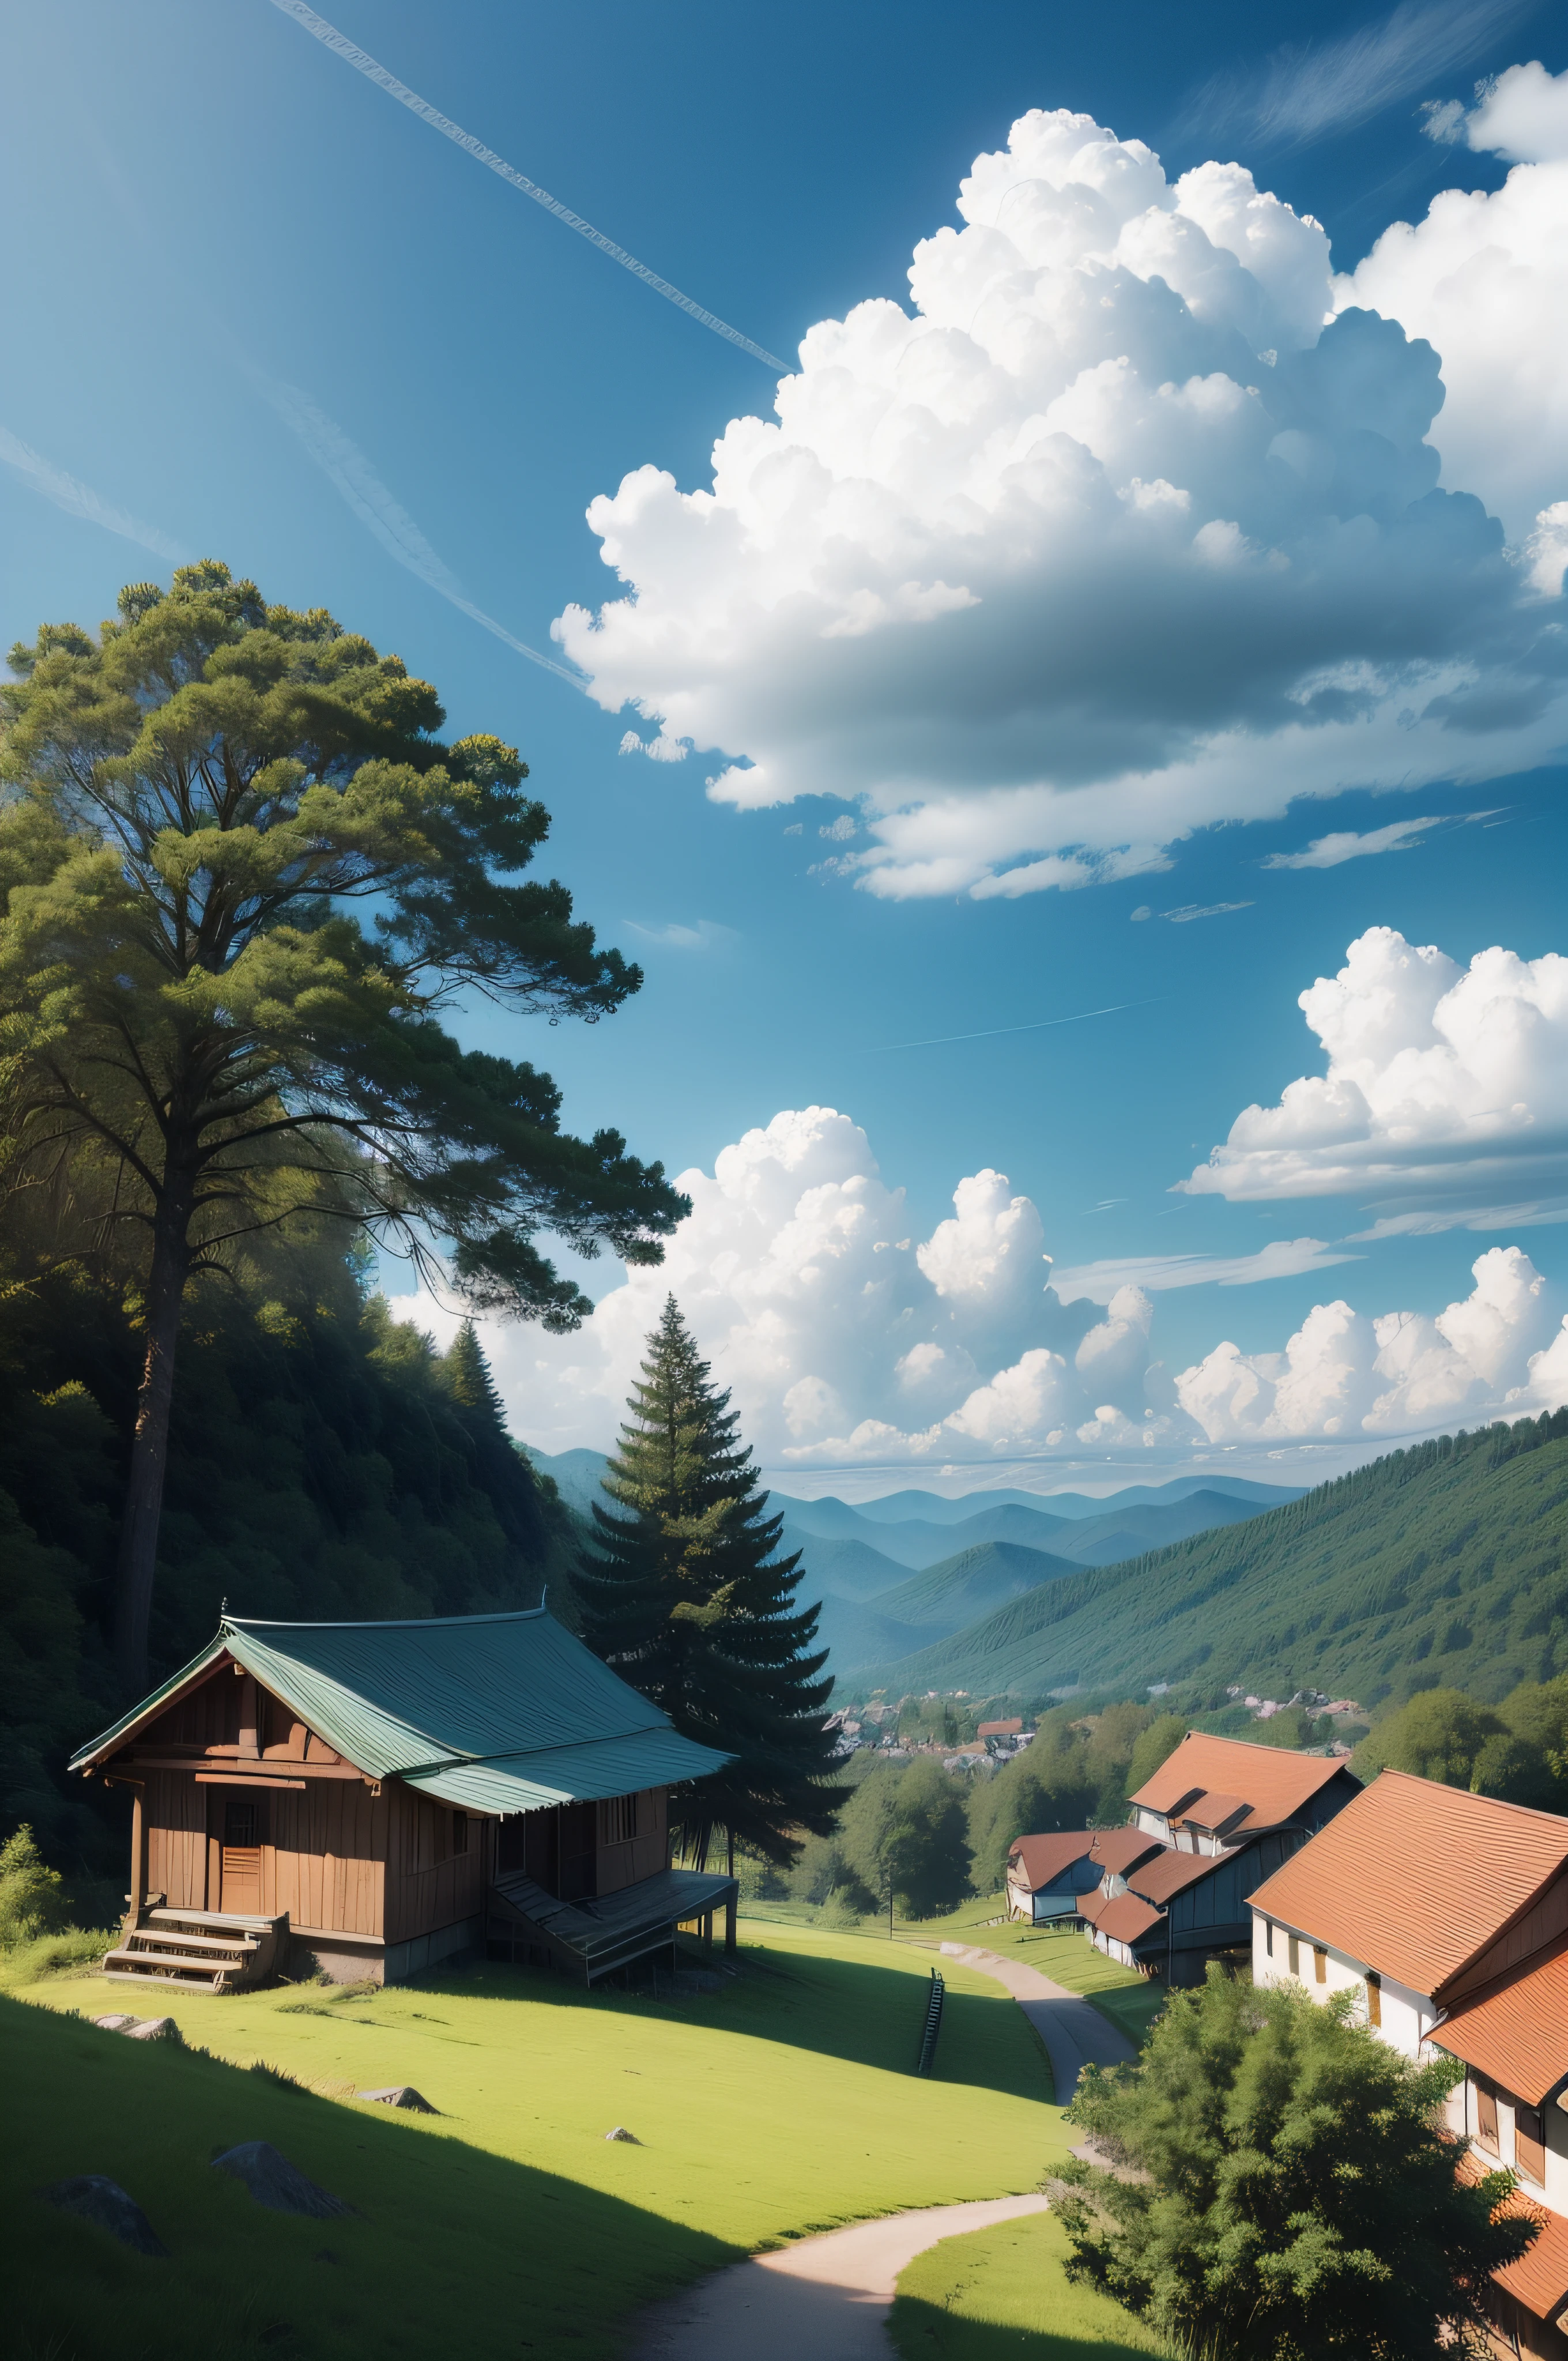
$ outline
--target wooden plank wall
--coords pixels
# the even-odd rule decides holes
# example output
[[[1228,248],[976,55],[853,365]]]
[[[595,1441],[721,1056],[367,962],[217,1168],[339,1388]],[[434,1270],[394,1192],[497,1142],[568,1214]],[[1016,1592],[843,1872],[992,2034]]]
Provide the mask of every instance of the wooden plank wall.
[[[386,1797],[389,1814],[386,1861],[385,1939],[389,1943],[403,1941],[480,1913],[489,1873],[489,1831],[484,1820],[459,1813],[399,1783],[390,1782]],[[466,1850],[456,1849],[466,1836]]]
[[[312,1780],[301,1790],[275,1790],[269,1793],[269,1828],[262,1857],[263,1909],[270,1915],[288,1910],[293,1925],[378,1937],[383,1934],[387,1797],[376,1798],[360,1781]]]
[[[598,1806],[597,1894],[609,1894],[668,1867],[667,1788],[658,1787]],[[629,1838],[620,1833],[629,1816],[616,1806],[631,1804],[634,1833]]]
[[[192,1909],[217,1907],[216,1898],[208,1903],[207,1790],[198,1786],[189,1774],[174,1772],[148,1773],[145,1800],[148,1859],[147,1891],[166,1893],[170,1905]]]

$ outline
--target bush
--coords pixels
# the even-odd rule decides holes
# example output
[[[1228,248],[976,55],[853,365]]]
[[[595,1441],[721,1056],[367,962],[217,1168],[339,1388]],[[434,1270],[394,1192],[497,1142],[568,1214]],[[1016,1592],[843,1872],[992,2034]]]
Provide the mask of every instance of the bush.
[[[1435,2351],[1479,2349],[1489,2274],[1524,2251],[1537,2233],[1533,2222],[1494,2213],[1512,2183],[1506,2171],[1467,2184],[1458,2177],[1466,2149],[1443,2133],[1438,2107],[1464,2069],[1447,2058],[1418,2069],[1347,2018],[1343,1999],[1321,2008],[1298,1989],[1255,1990],[1212,1967],[1202,1991],[1172,1994],[1137,2067],[1085,2070],[1068,2119],[1091,2134],[1123,2169],[1115,2173],[1074,2159],[1053,2189],[1074,2254],[1073,2270],[1125,2304],[1172,2342],[1247,2361],[1429,2361]]]
[[[38,1851],[31,1827],[24,1823],[0,1848],[0,1948],[8,1950],[35,1941],[39,1936],[60,1929],[65,1919],[63,1883],[60,1873],[47,1865]]]

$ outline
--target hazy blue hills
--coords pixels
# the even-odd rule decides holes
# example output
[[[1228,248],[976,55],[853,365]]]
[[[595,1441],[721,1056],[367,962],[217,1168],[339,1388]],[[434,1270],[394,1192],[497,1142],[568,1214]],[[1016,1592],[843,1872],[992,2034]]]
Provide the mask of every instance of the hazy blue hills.
[[[1487,1700],[1568,1668],[1568,1411],[1401,1451],[1274,1510],[1116,1565],[1040,1584],[941,1641],[875,1668],[876,1684],[896,1693],[961,1687],[981,1694],[1109,1688],[1135,1697],[1156,1683],[1196,1679],[1237,1683],[1279,1697],[1307,1687],[1350,1695],[1367,1706],[1416,1688],[1451,1684]]]
[[[954,1631],[1047,1581],[1075,1575],[1078,1569],[1069,1560],[1013,1543],[988,1542],[963,1550],[916,1575],[876,1599],[877,1612],[902,1624],[919,1625],[940,1623]]]
[[[986,1506],[1016,1506],[1056,1518],[1093,1518],[1115,1510],[1142,1506],[1166,1506],[1200,1491],[1219,1492],[1266,1509],[1299,1496],[1299,1488],[1282,1488],[1222,1474],[1207,1473],[1176,1478],[1157,1487],[1136,1485],[1102,1497],[1069,1492],[1048,1494],[979,1486],[970,1493],[954,1498],[909,1488],[851,1506],[830,1496],[808,1499],[776,1494],[775,1500],[803,1527],[827,1534],[858,1532],[865,1524],[904,1523],[913,1519],[948,1525],[967,1521]]]
[[[986,1489],[955,1499],[913,1488],[855,1507],[831,1496],[812,1501],[774,1491],[770,1503],[785,1517],[781,1546],[802,1555],[801,1598],[821,1600],[820,1635],[840,1676],[896,1664],[948,1640],[1044,1584],[1246,1520],[1299,1497],[1297,1492],[1223,1477],[1178,1478],[1163,1487],[1133,1486],[1100,1500],[1082,1494],[1044,1496]],[[529,1454],[580,1517],[588,1521],[608,1464],[603,1454],[581,1447],[558,1455]]]
[[[912,1565],[883,1553],[858,1538],[824,1539],[797,1530],[786,1520],[781,1543],[784,1552],[802,1552],[804,1580],[845,1600],[866,1601],[898,1587],[907,1580]],[[916,1571],[927,1562],[916,1561]]]

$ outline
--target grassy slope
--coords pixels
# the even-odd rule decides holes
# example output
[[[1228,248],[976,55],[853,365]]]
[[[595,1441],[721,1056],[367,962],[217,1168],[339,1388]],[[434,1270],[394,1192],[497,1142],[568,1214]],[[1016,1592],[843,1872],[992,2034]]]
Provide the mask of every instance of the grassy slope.
[[[901,2276],[890,2323],[893,2343],[902,2361],[1078,2361],[1092,2354],[1101,2361],[1133,2361],[1166,2350],[1136,2320],[1107,2298],[1090,2289],[1072,2285],[1064,2275],[1067,2243],[1058,2224],[1048,2215],[1037,2215],[942,2242],[917,2257]]]
[[[1243,1682],[1277,1696],[1311,1686],[1375,1704],[1391,1693],[1442,1682],[1489,1699],[1568,1666],[1568,1412],[1519,1429],[1494,1429],[1397,1454],[1281,1509],[1113,1567],[1045,1585],[950,1638],[881,1671],[892,1691],[964,1686],[982,1694],[1083,1686],[1140,1693],[1148,1682],[1199,1677]]]
[[[945,1918],[921,1923],[917,1940],[937,1943],[947,1940],[971,1943],[1018,1958],[1063,1986],[1090,1999],[1133,2043],[1141,2046],[1153,2021],[1166,2004],[1166,1988],[1100,1953],[1082,1934],[1039,1929],[1022,1920],[990,1924],[1006,1905],[1000,1896],[967,1903]]]
[[[1019,2011],[985,1979],[954,1970],[935,2078],[913,2075],[929,1956],[779,1927],[741,1954],[752,1971],[713,1997],[670,2004],[623,1993],[584,1994],[540,1975],[492,1966],[356,1998],[302,1986],[223,2000],[165,1994],[187,2037],[221,2059],[124,2042],[81,2021],[126,2004],[125,1988],[95,1979],[50,1983],[0,2006],[0,2076],[13,2136],[0,2147],[0,2218],[16,2251],[6,2271],[8,2326],[39,2361],[251,2361],[266,2355],[337,2361],[451,2349],[593,2357],[617,2350],[614,2323],[654,2296],[749,2249],[868,2213],[1028,2190],[1066,2143],[1033,2037]],[[269,2138],[309,2175],[358,2206],[361,2219],[313,2224],[268,2213],[206,2164],[224,2146]],[[174,2259],[148,2262],[33,2201],[40,2185],[89,2170],[109,2173],[140,2201]],[[444,2111],[435,2120],[348,2103],[347,2090],[408,2081]],[[298,2092],[238,2070],[260,2059],[315,2086]],[[619,2122],[641,2145],[605,2141]]]
[[[1130,2040],[1140,2046],[1165,2001],[1165,1987],[1107,1958],[1080,1934],[1055,1932],[1000,1917],[1006,1905],[1001,1896],[969,1901],[951,1913],[928,1920],[897,1921],[891,1949],[908,1948],[932,1952],[944,1941],[959,1941],[1016,1956],[1067,1988],[1090,1999]],[[822,1913],[805,1903],[766,1903],[747,1905],[756,1928],[808,1927],[817,1926]],[[841,1935],[840,1940],[880,1947],[877,1957],[889,1949],[885,1917],[861,1920],[859,1931]]]

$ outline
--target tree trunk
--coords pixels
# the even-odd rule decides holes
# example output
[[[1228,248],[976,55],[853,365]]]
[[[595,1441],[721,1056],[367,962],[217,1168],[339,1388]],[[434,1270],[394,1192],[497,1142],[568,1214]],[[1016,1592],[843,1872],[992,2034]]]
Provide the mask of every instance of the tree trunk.
[[[137,1696],[147,1688],[148,1632],[167,1461],[175,1357],[183,1298],[190,1262],[190,1200],[167,1193],[156,1217],[147,1303],[146,1346],[118,1555],[115,1611],[115,1666],[123,1689]]]

